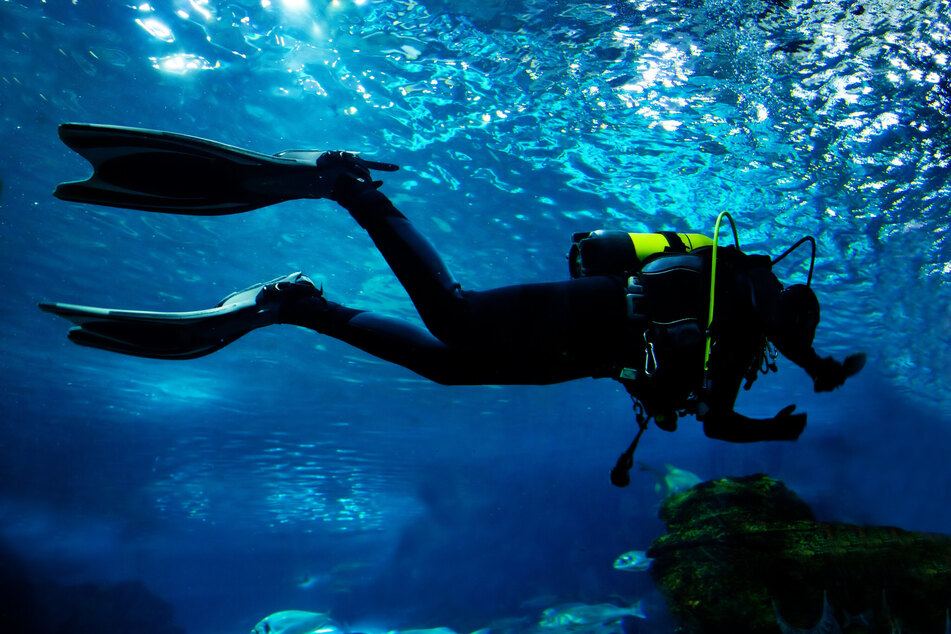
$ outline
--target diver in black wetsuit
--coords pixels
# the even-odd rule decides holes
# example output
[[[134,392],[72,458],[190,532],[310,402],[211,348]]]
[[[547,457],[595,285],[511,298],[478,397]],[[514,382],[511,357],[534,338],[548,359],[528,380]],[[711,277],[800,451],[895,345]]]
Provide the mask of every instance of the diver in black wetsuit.
[[[73,321],[70,340],[83,345],[150,358],[187,359],[214,352],[253,329],[279,323],[296,324],[341,340],[442,384],[548,384],[589,377],[618,379],[634,399],[640,431],[618,465],[629,467],[635,444],[651,418],[662,429],[674,431],[678,415],[696,415],[708,437],[735,442],[797,439],[807,419],[790,405],[770,419],[754,421],[733,411],[741,383],[749,387],[760,371],[774,370],[772,345],[811,376],[817,392],[835,389],[864,366],[864,354],[851,355],[843,363],[817,354],[812,347],[820,306],[808,284],[782,288],[767,256],[748,255],[733,247],[716,248],[715,241],[693,234],[648,234],[654,247],[640,249],[631,235],[613,231],[576,235],[570,256],[573,280],[517,285],[484,291],[464,291],[433,248],[379,190],[368,169],[396,170],[396,166],[366,161],[345,153],[325,153],[314,161],[312,151],[288,151],[272,157],[184,135],[119,127],[63,124],[60,137],[94,164],[95,172],[87,181],[60,185],[55,193],[61,199],[162,212],[201,215],[238,213],[292,198],[330,198],[343,205],[368,233],[412,299],[426,327],[329,302],[308,278],[298,273],[233,294],[213,309],[180,313],[111,310],[70,304],[40,304],[40,308]]]
[[[427,329],[392,318],[328,302],[319,292],[300,292],[295,300],[283,302],[277,321],[303,326],[341,340],[442,384],[549,384],[587,377],[618,377],[663,429],[676,429],[675,412],[697,414],[708,437],[734,442],[796,440],[805,427],[806,414],[793,414],[791,405],[767,421],[750,419],[732,411],[740,385],[767,364],[767,339],[813,378],[816,391],[831,391],[861,369],[865,355],[853,355],[844,363],[818,356],[811,346],[819,317],[819,304],[810,288],[799,284],[783,291],[767,256],[750,256],[730,248],[722,248],[718,284],[718,310],[712,326],[713,344],[707,388],[703,390],[703,358],[696,326],[707,301],[710,249],[696,249],[693,255],[677,255],[665,266],[663,254],[644,266],[648,292],[636,298],[643,309],[632,315],[631,284],[620,275],[595,275],[559,282],[517,285],[484,291],[464,291],[433,247],[375,186],[343,176],[333,196],[368,233],[408,293]],[[687,340],[658,342],[653,354],[656,367],[650,376],[619,378],[621,370],[645,362],[648,346],[643,333],[652,327],[650,312],[662,316],[670,307],[650,307],[670,296],[693,294],[682,309],[685,329],[659,332],[658,339]],[[684,259],[694,259],[691,271]]]

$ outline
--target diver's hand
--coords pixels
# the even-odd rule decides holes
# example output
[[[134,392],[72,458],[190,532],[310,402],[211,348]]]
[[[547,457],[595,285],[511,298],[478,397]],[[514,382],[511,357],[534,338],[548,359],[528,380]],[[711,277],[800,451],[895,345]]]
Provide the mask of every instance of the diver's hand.
[[[384,182],[374,181],[369,170],[389,171],[391,172],[399,169],[398,165],[366,160],[353,153],[338,151],[331,151],[323,154],[316,161],[316,166],[329,172],[328,177],[333,183],[333,189],[329,197],[338,202],[355,196],[360,193],[369,189],[378,189]]]
[[[866,363],[867,357],[865,353],[855,353],[846,358],[843,364],[847,377],[853,376],[863,369]]]
[[[814,392],[820,392],[831,391],[844,384],[846,379],[858,373],[865,366],[866,358],[865,353],[857,353],[846,358],[844,362],[839,362],[831,357],[822,358],[813,370],[812,375],[814,382]]]
[[[796,405],[792,404],[782,409],[772,420],[772,423],[788,431],[788,436],[787,440],[794,440],[798,438],[804,430],[807,422],[807,415],[804,413],[795,414],[791,413],[795,410]]]

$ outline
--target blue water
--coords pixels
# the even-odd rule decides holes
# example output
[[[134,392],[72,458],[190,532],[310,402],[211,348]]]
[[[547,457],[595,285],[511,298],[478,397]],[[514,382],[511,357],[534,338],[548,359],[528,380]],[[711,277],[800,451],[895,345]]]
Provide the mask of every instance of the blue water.
[[[788,363],[740,397],[739,411],[764,418],[793,402],[809,413],[809,427],[798,443],[737,446],[706,439],[691,418],[673,435],[651,429],[637,458],[660,469],[666,462],[708,478],[764,472],[787,482],[825,519],[951,533],[947,455],[951,441],[949,176],[951,20],[948,1],[863,0],[767,2],[356,0],[163,0],[137,6],[110,0],[3,0],[0,4],[0,271],[0,448],[0,540],[35,576],[67,584],[137,579],[174,606],[177,622],[191,634],[240,633],[279,609],[329,611],[337,620],[371,629],[447,626],[468,632],[503,617],[532,617],[554,602],[645,602],[654,631],[665,631],[663,605],[646,574],[612,570],[614,558],[663,534],[653,477],[637,470],[627,490],[610,486],[607,473],[635,430],[629,399],[617,383],[588,380],[550,387],[440,387],[312,332],[285,326],[258,331],[212,356],[184,363],[137,359],[77,347],[65,340],[65,323],[35,309],[40,300],[166,311],[209,307],[234,290],[300,269],[323,284],[330,299],[417,320],[412,305],[368,239],[345,212],[329,201],[291,202],[241,215],[205,219],[65,204],[50,195],[57,182],[82,178],[89,166],[56,138],[58,122],[81,121],[174,130],[269,153],[300,147],[358,150],[403,168],[385,177],[387,194],[434,242],[469,289],[566,278],[565,254],[572,232],[596,229],[711,231],[717,212],[732,211],[745,249],[776,254],[806,233],[818,239],[815,286],[824,307],[816,345],[822,355],[867,351],[868,368],[834,394],[815,395],[805,374]],[[806,264],[794,256],[779,268],[784,280],[801,281]]]

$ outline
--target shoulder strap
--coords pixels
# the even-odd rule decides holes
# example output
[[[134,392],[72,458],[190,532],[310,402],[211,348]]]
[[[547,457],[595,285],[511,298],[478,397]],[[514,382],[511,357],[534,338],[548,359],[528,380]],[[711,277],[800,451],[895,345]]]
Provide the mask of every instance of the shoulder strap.
[[[672,253],[685,253],[689,250],[687,246],[676,232],[665,231],[661,231],[656,233],[658,233],[666,239],[669,245],[665,252]]]

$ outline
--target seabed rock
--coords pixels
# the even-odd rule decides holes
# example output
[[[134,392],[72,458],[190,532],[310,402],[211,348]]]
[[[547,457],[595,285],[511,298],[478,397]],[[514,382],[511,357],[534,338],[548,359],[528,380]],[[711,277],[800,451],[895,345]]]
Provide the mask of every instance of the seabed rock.
[[[669,532],[654,541],[647,554],[654,559],[649,572],[684,634],[742,633],[757,634],[804,633],[951,633],[948,616],[951,599],[951,538],[941,535],[911,532],[891,527],[870,527],[839,523],[817,522],[809,506],[782,483],[763,475],[708,481],[666,499],[659,513]]]

